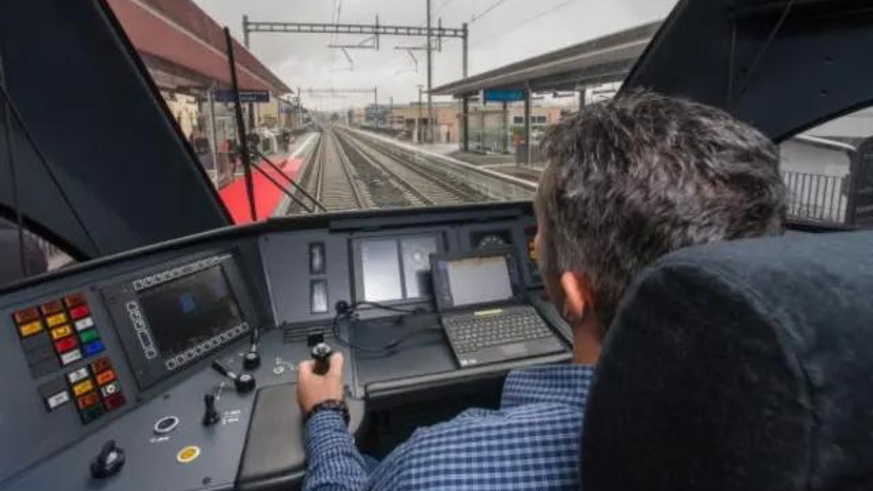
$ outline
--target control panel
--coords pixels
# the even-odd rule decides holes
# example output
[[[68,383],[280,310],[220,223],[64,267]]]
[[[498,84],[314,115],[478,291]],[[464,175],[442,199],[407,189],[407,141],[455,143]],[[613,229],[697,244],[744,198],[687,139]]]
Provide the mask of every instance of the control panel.
[[[90,313],[90,309],[84,294],[77,292],[36,305],[32,305],[16,311],[12,315],[31,374],[35,378],[46,379],[36,388],[47,411],[52,412],[72,404],[77,411],[83,424],[87,424],[124,405],[126,399],[108,356],[97,357],[106,350],[99,331]]]
[[[7,373],[0,405],[0,431],[8,442],[0,446],[0,490],[63,489],[104,490],[293,489],[300,484],[305,466],[302,418],[296,406],[296,363],[311,357],[317,361],[317,372],[324,372],[331,348],[343,352],[347,362],[343,368],[354,432],[364,421],[363,400],[436,387],[475,383],[478,372],[488,379],[517,365],[477,368],[462,374],[439,328],[430,259],[433,254],[499,249],[512,250],[514,283],[522,290],[538,283],[532,245],[536,230],[530,213],[515,203],[500,207],[444,212],[397,211],[397,217],[326,217],[324,222],[273,222],[238,231],[163,245],[58,274],[19,289],[8,289],[0,298],[0,373]],[[386,305],[392,309],[362,308],[360,324],[332,323],[338,301]],[[390,344],[385,354],[372,352]],[[371,347],[369,352],[349,346]]]

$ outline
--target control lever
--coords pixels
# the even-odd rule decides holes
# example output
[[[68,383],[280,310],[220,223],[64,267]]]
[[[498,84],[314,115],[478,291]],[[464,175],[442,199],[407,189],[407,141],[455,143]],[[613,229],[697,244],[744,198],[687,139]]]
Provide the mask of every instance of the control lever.
[[[103,446],[100,452],[91,463],[90,468],[92,476],[96,479],[103,479],[112,476],[121,470],[125,462],[125,451],[117,446],[115,440],[109,440]]]
[[[256,328],[252,331],[251,338],[251,346],[249,351],[244,355],[243,364],[244,369],[251,371],[256,369],[260,366],[261,362],[259,351],[260,329]]]
[[[314,361],[313,373],[320,376],[326,375],[330,368],[330,359],[333,353],[332,347],[322,342],[313,347],[311,351],[311,356]]]
[[[208,393],[204,395],[205,411],[202,421],[204,426],[210,426],[219,422],[220,420],[220,415],[216,408],[215,404],[216,398],[214,394]]]
[[[242,394],[250,392],[256,388],[256,382],[253,376],[248,373],[237,374],[217,360],[212,363],[212,368],[219,373],[233,381],[237,392]]]

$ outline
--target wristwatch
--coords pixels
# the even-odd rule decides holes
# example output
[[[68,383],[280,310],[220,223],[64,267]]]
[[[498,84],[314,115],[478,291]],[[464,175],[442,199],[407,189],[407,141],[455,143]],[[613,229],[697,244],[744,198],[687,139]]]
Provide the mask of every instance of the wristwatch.
[[[315,414],[322,411],[333,411],[341,414],[347,427],[350,422],[350,415],[348,406],[344,400],[327,400],[314,405],[304,418],[304,424]]]

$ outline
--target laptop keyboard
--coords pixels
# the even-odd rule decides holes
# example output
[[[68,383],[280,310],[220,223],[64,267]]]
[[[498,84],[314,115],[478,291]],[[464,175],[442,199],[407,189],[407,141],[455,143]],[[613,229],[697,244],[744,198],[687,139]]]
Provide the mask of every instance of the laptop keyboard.
[[[484,348],[533,340],[552,336],[551,331],[533,307],[512,307],[503,309],[500,314],[480,315],[467,314],[455,316],[444,316],[443,323],[446,332],[450,339],[455,350],[458,354],[474,352]]]

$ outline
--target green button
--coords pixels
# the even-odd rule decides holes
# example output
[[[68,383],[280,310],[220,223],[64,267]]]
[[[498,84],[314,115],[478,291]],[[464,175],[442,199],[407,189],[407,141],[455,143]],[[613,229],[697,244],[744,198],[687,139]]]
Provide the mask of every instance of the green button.
[[[102,405],[99,404],[86,408],[80,411],[80,416],[83,423],[87,424],[100,417],[104,414],[104,410]]]
[[[90,330],[83,331],[79,333],[80,340],[83,344],[100,338],[99,334],[96,329],[88,329]]]

